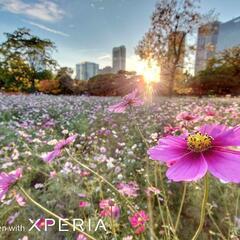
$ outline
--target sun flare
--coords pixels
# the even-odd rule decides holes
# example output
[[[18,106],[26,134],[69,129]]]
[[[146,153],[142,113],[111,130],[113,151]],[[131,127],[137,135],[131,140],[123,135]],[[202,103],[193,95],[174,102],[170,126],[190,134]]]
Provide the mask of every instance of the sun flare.
[[[143,77],[146,83],[159,82],[160,80],[160,70],[158,65],[154,62],[148,62],[140,61],[138,64],[137,69],[138,67],[137,72],[144,76]]]

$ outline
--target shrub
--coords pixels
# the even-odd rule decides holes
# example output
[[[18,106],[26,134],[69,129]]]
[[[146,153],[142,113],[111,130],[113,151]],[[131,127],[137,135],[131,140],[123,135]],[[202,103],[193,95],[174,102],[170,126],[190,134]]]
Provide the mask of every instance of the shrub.
[[[201,95],[202,94],[213,94],[222,95],[229,94],[236,95],[240,94],[240,47],[234,47],[234,48],[226,50],[221,53],[214,58],[213,58],[208,61],[207,68],[199,73],[199,74],[190,80],[189,84],[192,88],[195,94]]]
[[[134,75],[123,74],[119,73],[121,74],[106,74],[98,75],[92,78],[88,81],[88,92],[90,95],[101,96],[121,96],[125,95],[133,90],[134,89],[144,85],[142,77]]]
[[[35,80],[35,86],[38,91],[43,93],[52,94],[57,94],[61,92],[60,86],[60,82],[57,80],[40,80],[42,81],[37,80],[36,82]]]

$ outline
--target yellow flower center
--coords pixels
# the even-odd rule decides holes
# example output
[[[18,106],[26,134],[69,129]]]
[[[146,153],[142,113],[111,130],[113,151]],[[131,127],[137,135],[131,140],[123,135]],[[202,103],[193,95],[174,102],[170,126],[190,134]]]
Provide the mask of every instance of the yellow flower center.
[[[191,135],[190,134],[187,138],[187,144],[189,149],[195,152],[202,152],[208,150],[212,145],[212,137],[208,136],[207,134],[203,134],[199,132],[196,133]]]

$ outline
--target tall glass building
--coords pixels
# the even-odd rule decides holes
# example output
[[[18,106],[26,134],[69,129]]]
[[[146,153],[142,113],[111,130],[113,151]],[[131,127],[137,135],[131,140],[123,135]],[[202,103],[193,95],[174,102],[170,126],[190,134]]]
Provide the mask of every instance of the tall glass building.
[[[125,70],[126,68],[126,48],[125,46],[121,46],[119,47],[114,47],[112,53],[112,61],[113,73],[116,73],[121,70]]]
[[[200,71],[205,69],[208,59],[212,57],[217,53],[229,48],[240,45],[240,17],[234,19],[224,23],[218,22],[218,21],[201,26],[198,30],[197,49],[196,53],[195,70],[195,74]]]
[[[216,47],[218,39],[220,24],[221,23],[217,21],[215,22],[209,23],[200,27],[198,30],[197,48],[196,51],[195,70],[195,74],[202,70],[206,69],[207,62],[209,58],[213,57],[216,51]]]
[[[216,46],[217,51],[222,51],[225,49],[230,48],[235,46],[240,45],[240,17],[239,17],[225,23],[220,24],[219,32],[218,36],[217,47]]]
[[[99,70],[99,65],[95,63],[89,62],[82,62],[84,63],[77,64],[76,67],[76,79],[81,80],[88,80],[92,77],[98,74]]]

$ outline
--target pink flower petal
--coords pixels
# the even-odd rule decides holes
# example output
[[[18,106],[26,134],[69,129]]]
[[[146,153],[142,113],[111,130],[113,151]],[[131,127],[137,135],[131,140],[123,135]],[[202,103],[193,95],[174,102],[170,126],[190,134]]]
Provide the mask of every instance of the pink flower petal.
[[[7,193],[8,189],[2,190],[4,189],[0,189],[0,200],[3,199],[4,195]]]
[[[172,161],[170,162],[175,161],[181,158],[185,155],[190,152],[187,147],[186,141],[179,137],[169,136],[166,137],[161,139],[160,139],[158,145],[148,150],[148,154],[150,155],[151,159],[160,161],[165,162]]]
[[[240,146],[240,140],[239,136],[240,130],[238,133],[235,128],[231,129],[230,129],[221,134],[217,137],[214,139],[213,144],[216,146]]]
[[[53,160],[59,156],[60,156],[61,152],[61,150],[59,149],[55,149],[55,150],[48,153],[44,156],[42,157],[43,161],[49,163],[53,161]]]
[[[112,112],[119,113],[120,113],[124,112],[127,106],[127,104],[123,102],[119,102],[121,103],[118,103],[109,107],[108,110]]]
[[[123,97],[123,100],[128,101],[136,98],[138,93],[138,90],[136,89],[135,88],[132,92],[127,95]]]
[[[190,151],[186,149],[175,149],[168,147],[161,147],[157,146],[148,150],[148,154],[150,155],[151,159],[160,161],[161,162],[166,162],[170,161],[170,162],[179,160],[180,159]]]
[[[240,129],[238,128],[228,128],[227,126],[221,125],[217,125],[211,124],[213,125],[204,125],[200,130],[203,134],[207,134],[212,137],[213,137],[213,145],[218,146],[239,146],[240,144],[240,137],[239,139]]]
[[[211,174],[220,179],[226,182],[229,182],[240,183],[240,152],[221,148],[216,148],[208,153],[204,154],[208,164],[208,169]]]
[[[118,103],[109,107],[108,110],[112,112],[119,113],[121,113],[125,111],[128,106],[136,106],[134,107],[140,106],[144,104],[143,100],[138,97],[137,96],[138,92],[136,88],[134,91],[127,95],[122,98],[120,103]]]
[[[180,160],[173,164],[168,170],[166,174],[169,179],[175,181],[175,182],[184,181],[195,181],[201,178],[206,174],[208,167],[207,163],[202,154],[198,153],[189,153],[189,154],[185,156]]]
[[[65,141],[66,145],[73,143],[77,137],[77,134],[73,135],[72,135],[68,137]]]
[[[224,125],[209,124],[205,124],[207,125],[203,125],[200,129],[200,132],[204,134],[207,134],[215,139],[217,137],[221,134],[225,132],[227,129],[228,131],[228,127]]]
[[[185,135],[177,136],[171,136],[169,135],[163,138],[159,139],[158,144],[171,145],[171,147],[181,148],[185,148],[187,147],[186,138],[185,140],[186,136]]]

